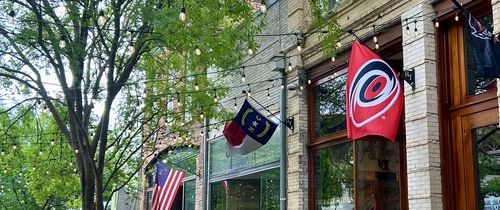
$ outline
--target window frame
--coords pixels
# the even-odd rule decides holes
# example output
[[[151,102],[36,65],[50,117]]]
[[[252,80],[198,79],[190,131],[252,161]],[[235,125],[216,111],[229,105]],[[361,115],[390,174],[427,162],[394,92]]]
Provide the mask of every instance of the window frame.
[[[308,100],[307,104],[308,118],[308,142],[307,146],[308,152],[308,205],[309,209],[315,209],[316,205],[315,169],[314,164],[315,153],[320,149],[352,141],[352,153],[354,162],[353,183],[354,181],[354,199],[353,204],[356,210],[358,208],[358,166],[356,158],[357,141],[353,141],[347,138],[347,129],[317,137],[314,130],[315,126],[314,114],[315,96],[314,92],[315,88],[342,75],[347,72],[347,62],[350,52],[350,50],[341,54],[334,64],[341,63],[338,67],[330,63],[324,64],[312,69],[310,73],[313,75],[312,82],[308,89]],[[404,108],[403,110],[396,140],[399,145],[400,174],[399,175],[400,205],[401,209],[408,210],[407,168],[406,163],[406,142],[405,135]],[[383,58],[389,57],[402,51],[401,36],[401,31],[394,33],[392,29],[384,34],[378,36],[382,37],[387,36],[393,39],[387,43],[384,47],[375,52]],[[331,75],[335,72],[336,76],[332,79]],[[314,72],[320,70],[320,74]],[[330,71],[323,70],[328,68]],[[390,40],[388,38],[384,40]],[[397,71],[400,69],[394,69]]]

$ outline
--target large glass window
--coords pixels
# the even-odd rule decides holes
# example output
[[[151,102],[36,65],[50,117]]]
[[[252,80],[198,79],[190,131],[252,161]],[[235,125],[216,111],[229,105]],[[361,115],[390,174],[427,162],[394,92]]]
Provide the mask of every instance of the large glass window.
[[[345,107],[346,101],[346,95],[345,97],[346,89],[345,90],[346,82],[346,74],[343,74],[318,86],[314,87],[314,122],[316,122],[314,125],[315,137],[319,137],[346,129]]]
[[[478,209],[498,209],[500,205],[500,135],[499,128],[495,125],[472,129],[473,140],[475,143],[476,174],[478,190]]]
[[[279,209],[279,169],[273,169],[256,173],[218,182],[211,183],[210,204],[210,209],[215,210],[231,210],[235,209],[242,210],[252,210],[256,209],[267,210],[274,210]]]
[[[357,209],[362,210],[367,210],[388,209],[393,210],[400,209],[400,153],[399,142],[392,143],[390,142],[378,139],[369,139],[371,140],[356,141],[357,184]]]
[[[183,183],[184,187],[183,186],[184,194],[183,198],[184,200],[184,210],[193,210],[195,209],[195,205],[196,187],[196,180],[194,179],[190,180]]]
[[[315,185],[316,209],[337,209],[342,210],[353,209],[354,205],[354,167],[352,151],[352,143],[350,142],[340,144],[320,149],[315,152]]]
[[[471,33],[466,30],[464,30],[466,41],[465,39],[466,53],[466,62],[467,68],[466,66],[467,86],[467,95],[475,95],[483,93],[492,90],[496,89],[497,85],[496,84],[496,79],[494,78],[479,77],[477,73],[476,62],[474,55],[473,47],[471,42],[469,41],[472,35]],[[479,20],[485,28],[491,32],[493,31],[492,24],[493,26],[493,18],[491,12],[490,14],[477,19]]]

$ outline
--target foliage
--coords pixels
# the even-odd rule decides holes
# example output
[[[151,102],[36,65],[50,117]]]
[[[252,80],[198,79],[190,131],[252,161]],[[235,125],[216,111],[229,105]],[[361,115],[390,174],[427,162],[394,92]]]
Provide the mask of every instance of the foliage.
[[[330,5],[331,0],[310,0],[310,4],[312,11],[313,17],[315,18],[313,23],[316,29],[320,31],[320,42],[322,46],[323,53],[327,56],[334,56],[336,52],[337,48],[336,44],[340,39],[340,26],[338,23],[338,18],[334,14],[334,8],[342,1],[333,1],[334,5]]]
[[[192,139],[188,130],[202,122],[197,116],[202,112],[208,117],[227,119],[228,113],[220,110],[215,97],[221,98],[227,91],[220,79],[232,71],[211,72],[232,67],[242,58],[246,49],[256,47],[252,34],[259,32],[260,24],[253,21],[253,14],[249,2],[234,0],[223,1],[211,0],[201,2],[192,0],[174,1],[153,0],[53,1],[44,0],[36,1],[11,0],[0,2],[0,63],[0,81],[5,91],[0,93],[2,103],[13,108],[23,105],[28,106],[39,100],[41,107],[47,107],[43,112],[52,116],[54,128],[60,135],[59,140],[65,143],[60,150],[74,162],[78,173],[80,188],[81,207],[85,209],[102,209],[112,194],[134,180],[141,164],[139,151],[146,144],[153,146],[161,128],[161,134],[173,134]],[[13,126],[5,125],[4,133],[18,132],[25,135],[28,131],[15,131]],[[40,191],[40,195],[33,195],[37,202],[48,196],[49,191]],[[179,21],[179,11],[185,6],[187,21]],[[14,97],[6,98],[5,92],[13,93]],[[201,55],[194,54],[197,47],[202,51]],[[200,91],[193,90],[196,83],[200,85]],[[64,199],[75,198],[70,192]],[[27,170],[26,165],[20,170]]]
[[[351,162],[353,158],[352,153],[352,148],[351,144],[341,144],[343,145],[330,147],[319,150],[319,165],[318,170],[320,186],[319,198],[321,206],[328,207],[333,204],[336,205],[343,202],[346,194],[352,195],[354,187],[353,165]]]

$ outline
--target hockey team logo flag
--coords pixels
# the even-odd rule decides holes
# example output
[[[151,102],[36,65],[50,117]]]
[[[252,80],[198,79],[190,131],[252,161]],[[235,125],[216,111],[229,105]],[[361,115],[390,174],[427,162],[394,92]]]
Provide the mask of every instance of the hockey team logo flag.
[[[395,72],[390,66],[377,55],[365,46],[360,44],[357,40],[353,42],[351,54],[349,60],[347,79],[346,94],[347,98],[346,103],[346,110],[348,138],[355,140],[366,136],[373,135],[385,137],[391,141],[394,141],[397,133],[403,102],[401,85]]]
[[[259,148],[263,145],[267,143],[272,136],[278,125],[268,119],[260,113],[246,100],[245,100],[239,112],[232,122],[225,125],[223,133],[227,140],[227,155],[232,156],[245,155]]]

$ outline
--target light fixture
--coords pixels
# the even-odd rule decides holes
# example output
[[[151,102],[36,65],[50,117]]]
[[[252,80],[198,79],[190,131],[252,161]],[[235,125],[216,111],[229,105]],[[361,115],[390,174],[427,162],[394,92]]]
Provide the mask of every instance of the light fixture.
[[[98,15],[98,25],[102,26],[106,23],[106,19],[104,13],[104,11],[103,10],[99,10]]]
[[[264,13],[267,11],[267,7],[265,2],[263,1],[262,3],[261,1],[260,10],[263,14]]]
[[[135,47],[135,43],[133,42],[132,41],[128,47],[129,51],[132,53],[134,53],[136,49]]]
[[[253,49],[252,48],[248,48],[247,52],[249,56],[250,55],[253,55],[254,53]]]
[[[60,48],[64,48],[66,45],[66,36],[65,35],[61,35],[60,38],[59,46]]]
[[[202,111],[200,114],[200,118],[203,119],[204,117],[204,115]]]
[[[406,33],[409,34],[410,33],[410,29],[408,25],[406,27]]]
[[[53,140],[52,139],[50,144],[53,145],[51,146],[55,145],[55,141]]]
[[[33,165],[32,170],[35,171],[36,169],[36,167],[37,166]]]
[[[247,84],[248,88],[247,95],[249,98],[251,95],[251,89],[250,84]]]
[[[78,154],[79,152],[79,150],[77,149],[75,149],[75,153]]]
[[[291,71],[293,70],[292,64],[289,62],[288,66],[288,70]]]
[[[181,11],[179,15],[179,18],[183,23],[186,19],[186,10],[184,6],[183,8],[182,6]]]
[[[342,47],[342,44],[339,40],[337,43],[337,47],[339,48]]]
[[[377,49],[379,49],[379,44],[377,42],[375,45],[375,49],[379,50]]]
[[[241,82],[244,83],[245,83],[246,79],[245,72],[245,68],[243,65],[242,69],[242,73]]]
[[[13,144],[13,145],[12,149],[15,150],[17,149],[17,144]]]
[[[312,82],[309,78],[307,82],[309,84],[309,86]]]
[[[333,55],[331,58],[331,62],[335,62],[335,57]]]
[[[458,13],[455,13],[455,21],[457,21],[458,23],[459,19]]]
[[[43,150],[41,148],[39,151],[39,155],[42,155],[43,154]]]
[[[297,43],[297,48],[296,48],[299,53],[302,51],[302,47],[300,43]]]
[[[435,27],[438,28],[439,28],[440,24],[439,25],[439,21],[436,17],[436,20],[434,22]]]
[[[196,80],[194,88],[197,92],[199,90],[199,86]]]
[[[267,92],[267,98],[269,101],[271,97],[270,96],[270,91],[268,87]]]
[[[376,43],[378,42],[378,40],[377,36],[374,36],[373,38],[373,42]]]
[[[195,54],[199,56],[200,54],[201,56],[201,50],[197,47],[196,46],[195,53]]]
[[[216,89],[212,90],[214,91],[214,99],[213,99],[216,104],[218,101]]]

